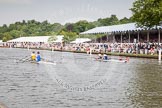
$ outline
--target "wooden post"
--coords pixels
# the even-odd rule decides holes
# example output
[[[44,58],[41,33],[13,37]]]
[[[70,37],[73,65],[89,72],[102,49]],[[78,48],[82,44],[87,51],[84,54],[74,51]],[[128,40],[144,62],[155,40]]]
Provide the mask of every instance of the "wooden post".
[[[130,31],[128,32],[129,36],[129,44],[130,42]]]
[[[122,42],[122,31],[121,33],[121,44]]]
[[[121,34],[121,48],[122,46],[122,40],[123,42],[122,35],[122,31]]]
[[[149,43],[149,31],[147,31],[147,40]]]
[[[100,37],[100,43],[102,43],[102,37]]]
[[[139,30],[138,33],[138,44],[140,40],[139,39]]]
[[[159,45],[161,43],[160,39],[161,41],[160,32],[160,28],[158,31],[158,41]]]
[[[107,35],[107,43],[108,41],[108,33]]]
[[[113,33],[113,43],[115,43],[115,33]]]

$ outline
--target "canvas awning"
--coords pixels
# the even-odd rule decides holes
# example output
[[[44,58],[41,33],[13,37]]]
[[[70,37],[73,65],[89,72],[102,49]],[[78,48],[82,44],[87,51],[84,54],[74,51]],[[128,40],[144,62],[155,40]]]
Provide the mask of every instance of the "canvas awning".
[[[127,24],[116,25],[108,26],[97,27],[81,33],[79,34],[92,34],[107,33],[118,32],[133,31],[141,30],[145,30],[145,28],[140,28],[136,26],[136,23],[129,23]],[[157,26],[157,30],[158,29],[162,29],[162,26]],[[156,27],[154,27],[150,29],[155,29]]]
[[[52,36],[34,36],[32,37],[22,37],[14,39],[7,41],[8,42],[31,42],[36,43],[41,42],[48,43],[48,39]],[[63,38],[63,36],[55,36],[57,37],[56,41],[52,41],[55,42],[62,42]]]
[[[77,44],[78,43],[90,42],[92,40],[88,38],[78,38],[74,41],[70,42],[71,43]]]

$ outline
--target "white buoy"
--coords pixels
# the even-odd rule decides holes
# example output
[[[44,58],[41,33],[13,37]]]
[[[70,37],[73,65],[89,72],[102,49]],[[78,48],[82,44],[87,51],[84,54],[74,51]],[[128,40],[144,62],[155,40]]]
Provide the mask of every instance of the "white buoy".
[[[90,46],[90,55],[92,55],[92,48]]]
[[[30,49],[28,44],[27,49],[29,50]]]
[[[52,51],[53,53],[54,49],[52,46]]]
[[[161,61],[161,49],[160,47],[159,52],[158,60]]]
[[[12,48],[12,46],[13,45],[9,44],[10,48]]]

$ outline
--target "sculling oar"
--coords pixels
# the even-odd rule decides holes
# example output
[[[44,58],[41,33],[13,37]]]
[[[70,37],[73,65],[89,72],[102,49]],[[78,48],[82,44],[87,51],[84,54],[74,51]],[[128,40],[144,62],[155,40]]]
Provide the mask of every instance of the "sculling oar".
[[[18,60],[16,63],[22,63],[26,62],[30,60],[30,57],[29,56],[25,56],[24,58]]]
[[[17,60],[21,61],[27,58],[28,57],[30,56],[26,56],[20,59]]]

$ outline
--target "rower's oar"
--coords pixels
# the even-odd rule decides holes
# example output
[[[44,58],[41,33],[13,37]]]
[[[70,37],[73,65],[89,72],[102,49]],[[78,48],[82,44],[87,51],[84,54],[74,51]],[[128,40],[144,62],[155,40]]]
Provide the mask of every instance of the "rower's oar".
[[[28,62],[32,60],[29,58],[27,59],[26,59],[20,63]]]
[[[30,56],[26,56],[20,59],[17,60],[22,61],[28,57]]]
[[[30,60],[30,58],[31,57],[27,56],[24,58],[20,59],[15,63],[22,63],[26,62]]]

